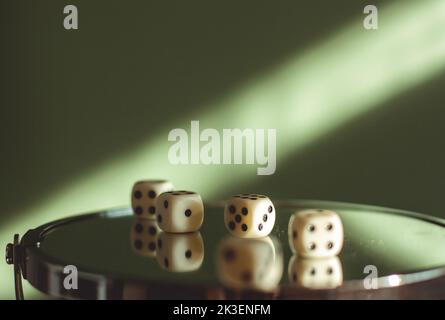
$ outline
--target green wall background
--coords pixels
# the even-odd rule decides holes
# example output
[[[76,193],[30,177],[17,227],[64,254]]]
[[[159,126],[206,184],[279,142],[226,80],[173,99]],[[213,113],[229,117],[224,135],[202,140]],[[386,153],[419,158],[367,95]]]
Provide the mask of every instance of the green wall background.
[[[280,157],[282,149],[278,150],[277,171],[273,176],[256,176],[254,167],[172,166],[167,163],[168,131],[177,127],[188,128],[191,120],[202,120],[204,127],[229,128],[238,127],[237,118],[243,107],[229,108],[231,99],[275,72],[300,55],[329,42],[333,34],[350,26],[360,29],[365,1],[340,0],[332,1],[111,1],[1,1],[1,59],[0,63],[2,126],[0,245],[2,249],[16,232],[22,234],[29,228],[59,217],[129,203],[129,190],[136,179],[155,177],[169,178],[182,188],[197,190],[207,199],[223,199],[231,194],[242,191],[264,193],[274,198],[307,198],[365,203],[399,208],[445,217],[442,200],[445,188],[444,99],[445,70],[437,69],[431,77],[404,91],[396,94],[295,150],[291,146],[298,143],[299,136],[286,137],[287,157]],[[287,109],[260,102],[253,113],[247,115],[245,127],[263,127],[278,128],[278,141]],[[363,36],[378,40],[395,15],[385,13],[385,7],[418,5],[435,7],[440,1],[395,1],[371,1],[381,9],[380,29],[372,34],[362,29]],[[79,30],[67,31],[62,28],[63,8],[67,4],[76,4],[79,9]],[[3,264],[0,268],[1,285],[0,298],[12,298],[12,269]],[[366,60],[352,64],[357,82],[367,81]],[[333,90],[343,95],[353,95],[353,90],[340,75]],[[319,56],[327,66],[335,63],[335,52],[325,50],[314,56],[314,67]],[[389,68],[398,61],[396,56],[382,57],[382,65]],[[413,30],[408,28],[399,35],[406,45]],[[427,49],[427,41],[418,45],[414,41],[410,50]],[[270,108],[277,117],[262,117],[265,108]],[[324,73],[320,71],[320,91],[325,90]],[[428,23],[428,19],[412,16],[413,22]],[[365,47],[362,52],[351,53],[354,57],[367,56]],[[329,110],[335,116],[342,112],[342,108]],[[214,111],[218,121],[206,119]],[[279,90],[275,99],[278,106],[281,96]],[[31,297],[39,297],[28,288]],[[382,66],[380,74],[388,71]],[[246,104],[255,107],[255,101]]]

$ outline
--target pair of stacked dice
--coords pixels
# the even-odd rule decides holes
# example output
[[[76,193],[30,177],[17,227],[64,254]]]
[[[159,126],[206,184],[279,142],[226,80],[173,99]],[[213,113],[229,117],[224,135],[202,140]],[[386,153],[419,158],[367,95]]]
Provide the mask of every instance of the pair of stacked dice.
[[[297,212],[290,218],[288,232],[290,246],[294,254],[289,263],[289,275],[290,281],[300,286],[318,289],[324,289],[338,287],[342,282],[343,277],[341,263],[337,256],[342,249],[344,236],[343,233],[343,226],[340,218],[336,212],[330,210],[316,209],[310,209]]]
[[[140,221],[135,226],[135,232],[141,236],[137,239],[132,239],[134,247],[139,246],[139,252],[146,250],[156,256],[160,265],[168,271],[189,271],[194,269],[203,262],[204,251],[202,237],[198,231],[202,225],[204,217],[204,208],[202,200],[199,194],[189,191],[175,191],[172,183],[165,180],[146,180],[135,182],[132,192],[132,207],[135,215]]]

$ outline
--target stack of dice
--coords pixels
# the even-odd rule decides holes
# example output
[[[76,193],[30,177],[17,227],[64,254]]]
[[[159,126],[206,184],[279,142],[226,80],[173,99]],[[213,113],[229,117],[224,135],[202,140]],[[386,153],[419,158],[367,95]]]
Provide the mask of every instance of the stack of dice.
[[[275,208],[271,200],[267,196],[256,194],[238,194],[227,201],[224,212],[224,223],[230,234],[221,241],[218,251],[218,276],[222,283],[228,287],[235,289],[250,289],[264,291],[273,291],[277,286],[282,276],[283,260],[281,246],[269,236],[274,226],[276,215]]]
[[[136,220],[131,232],[131,243],[134,251],[139,255],[156,257],[160,266],[169,272],[182,272],[195,270],[199,268],[203,261],[204,255],[203,241],[199,231],[204,219],[204,207],[200,195],[194,192],[186,191],[175,191],[172,183],[165,180],[145,180],[136,182],[133,187],[131,197],[132,207]]]
[[[336,212],[330,210],[316,209],[309,209],[297,212],[292,216],[289,222],[288,234],[290,246],[294,254],[290,260],[288,269],[290,282],[301,287],[315,289],[330,289],[335,288],[341,285],[343,281],[343,275],[341,263],[337,256],[340,252],[343,246],[343,226],[340,218]]]

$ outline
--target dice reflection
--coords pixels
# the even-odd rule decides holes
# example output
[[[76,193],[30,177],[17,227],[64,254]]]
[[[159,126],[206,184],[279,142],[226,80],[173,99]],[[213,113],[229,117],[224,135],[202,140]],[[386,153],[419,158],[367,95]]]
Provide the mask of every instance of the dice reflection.
[[[342,285],[343,281],[343,273],[341,261],[337,256],[325,258],[304,258],[293,255],[289,261],[288,270],[289,281],[296,286],[309,289],[333,289]]]
[[[232,236],[226,236],[221,242],[218,248],[217,257],[217,271],[218,277],[222,284],[233,289],[250,289],[262,291],[272,291],[277,287],[281,279],[283,271],[283,256],[281,247],[278,241],[274,238],[267,237],[259,239],[243,239]]]
[[[200,268],[204,259],[204,244],[200,232],[196,232],[180,234],[175,234],[163,232],[161,231],[158,236],[156,248],[157,252],[157,261],[161,268],[170,272],[187,272],[194,271]]]
[[[171,191],[160,194],[156,202],[156,208],[157,212],[156,216],[158,224],[163,231],[171,233],[178,233],[195,232],[199,230],[202,225],[204,218],[204,209],[203,202],[200,195],[195,192],[187,191]]]
[[[159,234],[160,230],[155,220],[140,219],[136,219],[131,228],[130,237],[130,244],[133,252],[140,256],[145,256],[152,257],[156,256],[156,247],[157,235]]]

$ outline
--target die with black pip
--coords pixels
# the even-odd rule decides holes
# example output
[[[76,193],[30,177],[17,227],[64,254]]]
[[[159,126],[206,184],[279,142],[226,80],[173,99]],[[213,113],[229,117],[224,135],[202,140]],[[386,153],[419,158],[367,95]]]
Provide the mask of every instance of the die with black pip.
[[[227,201],[224,212],[224,222],[230,233],[238,237],[245,238],[258,238],[268,236],[272,230],[274,226],[276,214],[274,206],[271,200],[267,196],[256,194],[240,194],[234,196]]]
[[[195,192],[187,191],[181,190],[183,191],[171,191],[163,193],[157,198],[156,205],[157,210],[156,217],[159,227],[164,231],[168,233],[181,233],[194,232],[199,230],[204,220],[204,206],[200,195]]]
[[[174,187],[172,183],[166,180],[143,180],[135,183],[132,190],[131,201],[133,211],[137,218],[155,219],[156,215],[156,199],[160,194],[174,189]]]

